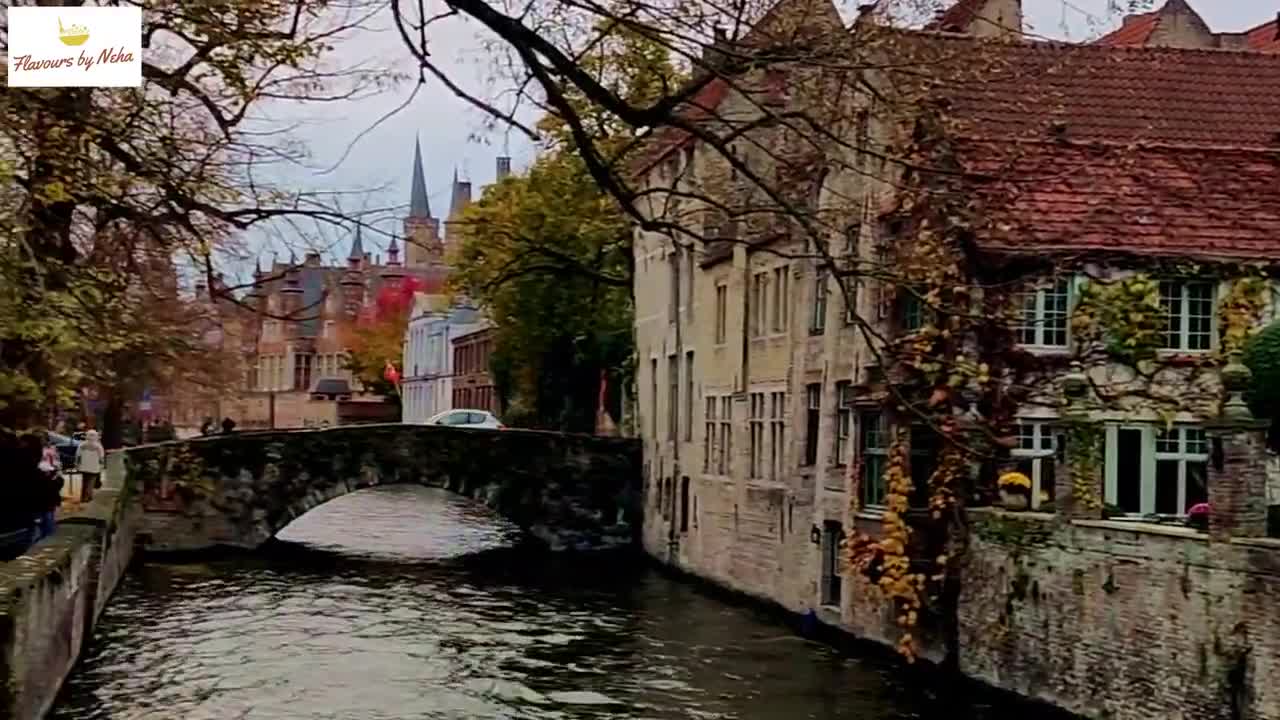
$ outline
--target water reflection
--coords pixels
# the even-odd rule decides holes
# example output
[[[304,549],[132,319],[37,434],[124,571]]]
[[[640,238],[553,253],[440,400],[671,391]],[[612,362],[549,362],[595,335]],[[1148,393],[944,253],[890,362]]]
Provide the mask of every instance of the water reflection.
[[[290,542],[254,556],[182,565],[147,564],[129,578],[109,608],[89,655],[68,684],[53,717],[65,719],[224,719],[579,718],[887,719],[930,717],[987,719],[1007,716],[1003,709],[935,700],[928,687],[896,681],[903,674],[879,660],[849,658],[801,639],[748,610],[719,602],[643,568],[570,561],[517,547],[518,533],[482,508],[439,491],[399,486],[362,492],[333,501],[293,523],[281,536]]]

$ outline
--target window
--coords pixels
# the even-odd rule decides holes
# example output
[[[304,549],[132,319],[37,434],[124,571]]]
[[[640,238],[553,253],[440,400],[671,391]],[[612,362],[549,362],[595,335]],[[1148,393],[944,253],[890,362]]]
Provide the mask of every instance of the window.
[[[668,439],[674,442],[678,437],[679,413],[679,357],[673,354],[669,356],[668,369],[668,388],[669,392],[668,403]]]
[[[845,306],[844,321],[846,325],[851,325],[855,323],[857,319],[857,305],[862,286],[861,280],[849,280],[847,285],[842,290]]]
[[[912,481],[913,494],[910,502],[913,507],[921,507],[928,504],[930,480],[937,467],[942,447],[942,439],[934,427],[921,423],[911,425],[910,448],[910,473]]]
[[[697,275],[694,271],[695,266],[694,259],[695,261],[694,249],[692,247],[685,249],[686,287],[684,295],[684,300],[686,307],[686,317],[688,322],[692,323],[694,319],[695,279]]]
[[[1155,512],[1161,514],[1183,515],[1191,506],[1208,501],[1207,483],[1208,441],[1204,430],[1196,428],[1175,428],[1157,433],[1155,452]]]
[[[294,354],[294,389],[299,390],[307,390],[311,387],[312,373],[312,356],[308,354],[299,354]]]
[[[766,397],[764,392],[750,393],[749,400],[750,405],[749,426],[749,448],[750,452],[749,477],[754,478],[762,478],[763,470],[764,442],[764,431],[766,407]]]
[[[1180,282],[1166,281],[1160,283],[1160,301],[1166,317],[1162,338],[1162,347],[1171,350],[1192,352],[1209,350],[1211,346],[1211,337],[1213,320],[1214,288],[1209,282]]]
[[[1020,308],[1015,332],[1019,343],[1024,346],[1061,348],[1068,346],[1068,335],[1070,295],[1070,284],[1068,279],[1058,279],[1048,286],[1023,292],[1017,295]]]
[[[1046,423],[1036,422],[1023,422],[1016,427],[1017,444],[1010,453],[1017,461],[1017,470],[1031,480],[1031,508],[1038,508],[1055,499],[1055,475],[1056,451],[1062,441],[1059,433]]]
[[[727,298],[728,286],[721,284],[716,286],[715,309],[715,342],[717,345],[726,343],[727,331]]]
[[[1156,514],[1182,516],[1194,505],[1208,500],[1208,440],[1204,429],[1182,426],[1166,429],[1154,426],[1112,426],[1107,429],[1105,498],[1107,503],[1118,507],[1126,513],[1145,515]]]
[[[691,350],[685,354],[685,442],[694,442],[694,351]]]
[[[705,409],[704,428],[705,432],[704,441],[704,452],[703,473],[712,473],[712,462],[716,447],[715,441],[717,429],[716,416],[719,398],[707,396],[704,400]]]
[[[658,433],[658,382],[657,375],[658,363],[657,359],[651,359],[650,367],[651,391],[650,395],[651,403],[651,415],[650,419],[651,429],[651,436],[657,443]]]
[[[884,476],[887,464],[888,448],[887,428],[883,414],[879,411],[863,411],[858,414],[859,452],[861,464],[861,473],[862,503],[864,507],[883,506],[886,494]]]
[[[786,392],[772,392],[770,396],[770,412],[769,416],[770,438],[770,477],[774,480],[782,479],[785,454],[784,438],[785,434],[785,412]]]
[[[815,464],[817,460],[818,436],[820,413],[821,384],[811,384],[806,386],[806,437],[804,461],[803,465],[810,466]]]
[[[732,396],[722,396],[721,401],[720,416],[720,440],[718,450],[718,475],[728,475],[731,469],[732,461]]]
[[[766,332],[767,312],[768,288],[769,276],[768,272],[760,272],[753,275],[752,288],[750,300],[750,322],[751,338],[762,337]]]
[[[851,262],[857,255],[862,226],[860,221],[855,221],[845,228],[845,255]]]
[[[781,333],[786,331],[788,327],[788,315],[789,265],[773,269],[772,288],[773,295],[772,302],[772,315],[771,330],[775,333]]]
[[[914,332],[922,328],[925,322],[925,304],[916,291],[909,289],[904,289],[900,297],[901,319],[901,327],[904,332]]]
[[[825,269],[820,269],[817,274],[814,287],[814,295],[809,330],[811,335],[820,335],[824,333],[827,307],[828,281],[828,276]]]
[[[822,542],[822,564],[821,601],[823,605],[832,606],[839,606],[841,599],[841,546],[844,533],[840,522],[825,521],[823,525]]]
[[[677,320],[680,297],[680,254],[678,250],[673,250],[668,257],[669,269],[669,321],[674,322]]]
[[[690,479],[687,475],[681,478],[680,493],[680,532],[687,532],[689,528],[689,510],[690,488]]]
[[[836,384],[836,402],[833,456],[833,465],[844,466],[847,462],[847,457],[852,427],[852,410],[850,406],[852,387],[850,381],[841,381]]]

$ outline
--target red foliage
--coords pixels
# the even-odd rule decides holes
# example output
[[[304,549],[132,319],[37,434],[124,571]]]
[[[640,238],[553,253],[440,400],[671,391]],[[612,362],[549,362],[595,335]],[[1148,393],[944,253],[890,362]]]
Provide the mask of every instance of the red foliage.
[[[382,286],[376,295],[374,303],[363,308],[360,318],[360,325],[378,324],[389,321],[398,321],[404,319],[412,309],[415,293],[422,290],[423,284],[417,277],[407,277],[397,282],[390,282]]]

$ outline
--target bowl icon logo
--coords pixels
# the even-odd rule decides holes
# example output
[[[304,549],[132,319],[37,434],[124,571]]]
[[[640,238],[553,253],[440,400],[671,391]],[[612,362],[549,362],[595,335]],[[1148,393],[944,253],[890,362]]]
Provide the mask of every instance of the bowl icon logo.
[[[89,32],[88,28],[82,25],[72,25],[69,27],[64,27],[60,17],[58,21],[59,35],[61,42],[68,46],[78,46],[84,44],[89,37]]]

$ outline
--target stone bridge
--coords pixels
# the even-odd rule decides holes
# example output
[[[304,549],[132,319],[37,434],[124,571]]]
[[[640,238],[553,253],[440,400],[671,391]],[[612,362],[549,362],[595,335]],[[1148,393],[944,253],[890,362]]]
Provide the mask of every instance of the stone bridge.
[[[443,488],[478,500],[555,549],[595,550],[630,545],[637,537],[642,523],[641,450],[637,440],[514,430],[497,431],[400,424],[341,426],[332,429],[235,433],[133,448],[123,452],[129,487],[140,494],[145,514],[141,534],[147,550],[188,551],[220,547],[257,548],[295,519],[328,500],[363,488],[396,483],[411,483]]]

